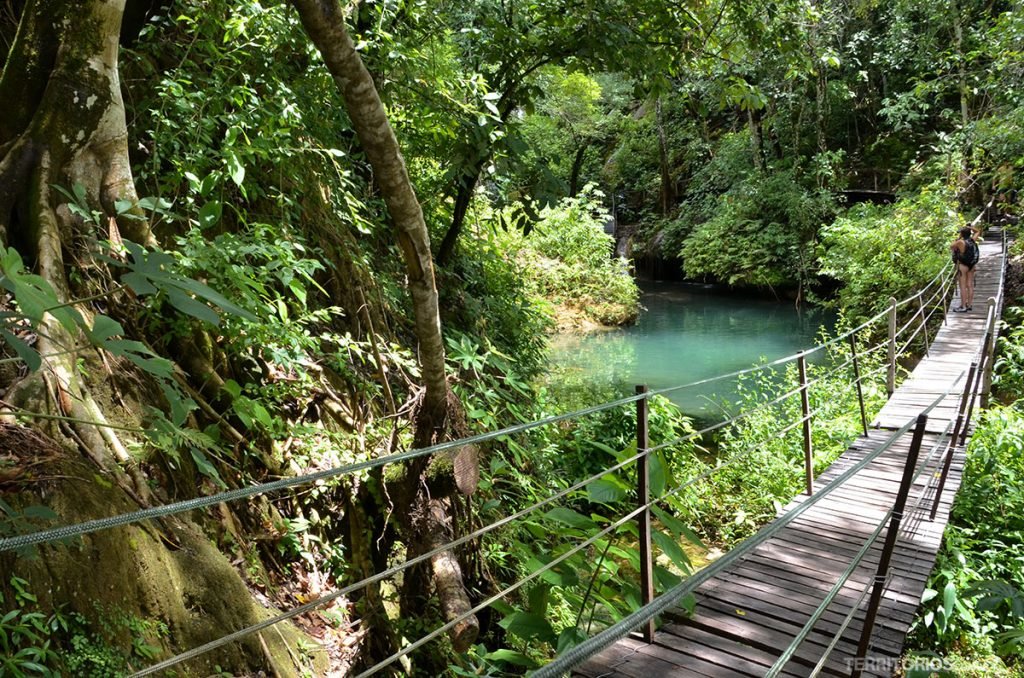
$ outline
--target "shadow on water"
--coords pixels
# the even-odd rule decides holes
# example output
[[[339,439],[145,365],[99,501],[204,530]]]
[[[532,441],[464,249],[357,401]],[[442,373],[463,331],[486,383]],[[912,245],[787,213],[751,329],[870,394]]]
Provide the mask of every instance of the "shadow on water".
[[[760,361],[770,361],[816,345],[821,328],[834,329],[835,315],[816,309],[796,309],[792,303],[738,296],[710,286],[686,283],[642,282],[642,304],[647,307],[634,327],[581,336],[560,336],[553,342],[549,356],[553,371],[552,379],[567,388],[579,388],[614,397],[632,393],[634,384],[647,384],[652,390],[673,387],[748,368]],[[726,380],[673,392],[667,395],[683,412],[701,421],[717,421],[737,396],[735,380]]]

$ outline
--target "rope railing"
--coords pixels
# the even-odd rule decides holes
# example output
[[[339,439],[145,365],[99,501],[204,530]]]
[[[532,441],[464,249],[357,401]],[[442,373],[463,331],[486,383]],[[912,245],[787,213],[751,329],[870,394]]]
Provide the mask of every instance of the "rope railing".
[[[523,517],[529,513],[566,497],[607,474],[624,468],[636,462],[638,458],[669,446],[683,443],[726,425],[734,425],[755,412],[779,403],[800,393],[806,387],[800,387],[743,412],[723,422],[661,444],[633,456],[535,504],[429,552],[410,559],[385,571],[364,579],[277,616],[233,633],[155,665],[135,675],[144,676],[165,669],[237,640],[274,624],[306,613],[352,592],[393,576],[413,565],[425,561],[438,553],[469,542]],[[438,636],[469,616],[518,588],[593,542],[588,540],[587,544],[575,547],[541,571],[535,572],[527,579],[521,580],[512,587],[457,619],[451,621],[403,649],[370,671],[376,671],[397,660]],[[615,523],[620,526],[646,508],[671,497],[746,457],[755,448],[749,447],[695,477],[683,482],[661,496],[632,511]],[[757,372],[764,368],[778,366],[814,351],[806,352],[737,372],[730,376],[740,377]],[[620,407],[640,400],[638,396],[616,400],[611,406]],[[677,387],[647,393],[646,397],[676,390]],[[780,437],[793,429],[791,425],[775,435]],[[694,381],[693,385],[702,385],[715,379]],[[608,407],[584,409],[588,414]],[[869,325],[865,324],[854,329],[861,332]],[[810,417],[805,417],[795,424],[799,424]],[[564,421],[567,415],[556,419]],[[840,336],[850,336],[852,331]],[[591,539],[600,538],[600,534]]]
[[[840,364],[834,364],[809,381],[803,368],[808,357],[852,339],[893,313],[889,307],[854,328],[804,351],[734,372],[621,398],[610,402],[448,442],[341,465],[313,473],[261,483],[160,506],[9,537],[0,538],[0,553],[73,538],[99,531],[328,480],[462,447],[486,442],[636,404],[644,406],[651,398],[730,379],[740,379],[798,361],[801,366],[801,384],[781,395],[747,408],[726,420],[643,449],[621,461],[517,511],[428,551],[253,625],[231,632],[205,645],[193,648],[140,671],[135,676],[145,676],[167,669],[286,620],[305,614],[347,595],[390,578],[445,551],[451,550],[491,533],[548,506],[571,497],[604,476],[628,468],[662,449],[690,442],[726,426],[738,426],[745,419],[799,395],[804,399],[804,411],[799,417],[764,438],[764,442],[784,437],[803,424],[805,439],[809,436],[809,423],[827,409],[822,406],[811,410],[806,405],[807,392],[854,366],[856,362],[887,348],[884,341],[857,351]],[[752,446],[717,461],[714,466],[666,490],[658,497],[646,501],[548,563],[461,615],[404,647],[360,675],[365,677],[401,659],[481,610],[502,599],[655,506],[747,457],[757,446]],[[939,281],[940,285],[915,313],[915,318],[939,296],[946,267],[918,292],[893,305],[895,309],[919,299]],[[871,380],[888,367],[884,365],[850,380],[851,387]],[[842,483],[834,482],[801,504],[801,512]],[[851,471],[862,467],[891,445],[891,441],[840,476],[847,479]],[[754,536],[773,534],[777,530],[766,526]],[[810,443],[807,439],[807,464],[810,469]],[[923,317],[926,325],[936,309]],[[808,494],[810,490],[810,473],[808,469]],[[728,559],[729,553],[714,565]]]
[[[799,647],[806,639],[858,568],[893,515],[893,510],[889,509],[883,516],[873,531],[861,546],[857,553],[787,648],[783,652],[766,674],[764,678],[775,678],[792,658]],[[870,589],[870,580],[834,635],[811,675],[815,675],[824,666]],[[917,469],[910,483],[911,488],[928,468],[933,458],[940,459],[936,454],[943,443],[937,442]],[[919,509],[924,498],[936,478],[934,473],[928,477],[928,483],[922,488],[913,507],[907,513],[912,515]],[[949,420],[938,441],[945,440],[945,448],[952,444],[952,440],[949,436],[953,423]],[[968,373],[965,369],[942,397],[949,396]],[[904,534],[909,528],[909,523],[901,524],[899,534]]]
[[[637,610],[626,617],[564,653],[532,674],[532,678],[556,678],[567,672],[612,643],[626,636],[630,631],[662,614],[674,605],[684,596],[693,592],[701,585],[743,558],[755,548],[767,540],[817,503],[826,497],[887,450],[909,430],[914,422],[913,418],[891,434],[885,442],[836,478],[825,487],[774,521],[763,527],[755,534],[730,551],[656,599],[653,603]]]
[[[727,420],[638,453],[577,483],[572,486],[500,520],[428,552],[412,558],[383,572],[373,575],[272,618],[250,626],[150,667],[134,675],[145,676],[181,663],[275,624],[311,611],[355,591],[393,576],[442,552],[474,540],[567,496],[606,475],[629,466],[640,458],[665,447],[686,442],[713,430],[736,423],[758,411],[792,397],[802,391],[800,387],[745,411]],[[408,654],[500,598],[516,590],[593,542],[589,539],[585,544],[575,547],[561,557],[479,606],[442,626],[400,651],[370,671],[376,671]],[[749,447],[744,450],[649,502],[615,523],[616,527],[632,519],[645,508],[669,498],[748,456],[755,448]],[[615,406],[622,406],[640,399],[636,396],[615,401]],[[792,429],[792,425],[768,438],[780,437]],[[757,370],[740,370],[740,377]],[[603,530],[594,540],[608,532]]]

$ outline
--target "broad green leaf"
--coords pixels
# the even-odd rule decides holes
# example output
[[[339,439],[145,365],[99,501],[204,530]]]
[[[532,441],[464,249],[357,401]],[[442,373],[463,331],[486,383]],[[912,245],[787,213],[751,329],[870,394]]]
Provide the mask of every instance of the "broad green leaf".
[[[543,581],[553,586],[568,587],[576,585],[579,580],[575,571],[571,565],[564,561],[556,566],[543,572],[538,577]],[[547,566],[550,562],[550,558],[541,559],[536,557],[532,557],[524,565],[530,573],[535,572]]]
[[[232,180],[236,185],[241,186],[244,180],[246,171],[239,159],[235,154],[231,153],[226,156],[226,165]]]
[[[657,518],[674,536],[678,537],[682,536],[695,545],[704,548],[704,544],[697,534],[684,523],[666,511],[655,505],[651,507],[651,511]]]
[[[192,279],[179,276],[175,276],[171,283],[172,284],[194,294],[198,297],[216,305],[224,311],[251,321],[257,321],[256,316],[236,305],[208,286]]]
[[[590,501],[597,503],[613,504],[622,500],[628,495],[628,490],[625,484],[618,477],[613,474],[606,474],[601,478],[590,483],[587,487]]]
[[[93,327],[88,332],[90,338],[94,343],[101,344],[112,337],[123,334],[123,327],[116,321],[104,315],[99,315],[95,318]]]
[[[184,314],[191,316],[215,326],[219,326],[220,322],[218,314],[208,306],[177,290],[173,289],[167,289],[166,291],[169,303]]]
[[[691,571],[691,564],[689,558],[677,542],[672,538],[660,531],[654,530],[652,533],[652,540],[659,548],[662,552],[670,558],[674,565],[685,572]]]
[[[657,497],[663,495],[666,487],[669,470],[660,452],[648,456],[649,461],[648,470],[649,485],[652,496]]]
[[[536,661],[521,653],[513,650],[505,649],[501,649],[487,653],[483,658],[493,661],[500,661],[526,668],[536,668],[540,665]]]
[[[548,518],[557,522],[576,528],[587,530],[597,528],[597,524],[589,518],[571,509],[564,507],[556,507],[545,514]]]
[[[528,596],[528,608],[530,612],[541,616],[545,616],[547,611],[549,598],[551,587],[546,583],[541,583],[532,587]]]
[[[655,563],[653,569],[653,573],[658,590],[662,591],[666,591],[677,585],[682,581],[682,577],[662,566]]]
[[[220,477],[216,469],[208,460],[201,450],[190,446],[190,453],[199,471],[204,475],[212,479],[216,484],[222,488],[226,488],[226,485]]]
[[[206,229],[216,224],[221,218],[223,206],[220,201],[208,201],[200,210],[198,216],[198,221],[200,229]]]
[[[556,650],[559,655],[560,654],[586,641],[588,637],[584,631],[576,627],[571,627],[563,629],[559,636],[557,641]]]
[[[957,595],[956,584],[952,581],[947,583],[943,590],[943,610],[946,621],[951,618]]]
[[[499,625],[508,632],[525,640],[537,639],[544,642],[556,642],[557,637],[550,623],[543,617],[533,613],[522,611],[518,611],[500,620]]]
[[[147,276],[139,272],[133,271],[121,276],[121,281],[129,287],[132,291],[141,296],[151,294],[155,294],[159,291],[149,280]]]
[[[222,386],[223,390],[228,392],[233,398],[238,398],[241,394],[241,386],[235,381],[231,379],[227,379]]]

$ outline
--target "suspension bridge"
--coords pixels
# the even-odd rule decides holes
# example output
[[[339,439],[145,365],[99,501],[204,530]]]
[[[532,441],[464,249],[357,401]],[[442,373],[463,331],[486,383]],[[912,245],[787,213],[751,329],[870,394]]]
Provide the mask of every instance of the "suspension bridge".
[[[197,672],[205,655],[235,642],[253,648],[249,655],[260,657],[259,631],[357,595],[368,586],[400,577],[407,568],[492,535],[509,525],[585,496],[588,486],[615,472],[629,470],[636,481],[636,508],[593,528],[593,534],[559,551],[531,573],[404,645],[365,670],[351,672],[361,677],[394,670],[401,660],[444,635],[469,616],[521,593],[575,554],[588,554],[626,524],[637,524],[641,607],[558,656],[532,674],[539,678],[574,674],[586,677],[891,675],[931,569],[959,481],[971,420],[988,393],[1005,266],[1005,243],[1000,232],[991,228],[982,246],[974,311],[947,313],[957,302],[952,266],[947,265],[928,285],[843,335],[801,353],[727,375],[659,391],[638,387],[635,395],[581,410],[437,445],[109,517],[0,538],[0,553],[42,545],[48,548],[90,548],[88,538],[73,547],[66,539],[263,495],[269,495],[473,444],[481,445],[621,408],[636,408],[636,452],[587,478],[561,479],[549,496],[423,553],[409,554],[403,561],[282,612],[270,610],[266,619],[245,628],[225,629],[222,637],[138,669],[132,676]],[[726,554],[655,597],[652,570],[657,542],[651,538],[651,511],[674,494],[695,486],[750,450],[670,487],[651,488],[651,458],[730,426],[758,411],[769,412],[791,399],[799,400],[799,418],[779,421],[773,435],[802,438],[804,493],[779,511],[777,518]],[[647,429],[648,404],[654,395],[794,365],[799,379],[793,390],[699,431],[666,440],[661,432]],[[817,478],[813,474],[812,428],[830,426],[826,408],[810,409],[817,380],[809,375],[808,360],[842,346],[841,359],[828,373],[849,375],[849,388],[857,393],[861,431],[845,453]],[[873,417],[865,410],[864,384],[879,384],[891,397]],[[901,383],[896,383],[912,350],[923,357]],[[858,337],[885,336],[870,346]]]
[[[779,519],[713,567],[701,582],[680,587],[697,598],[692,610],[664,606],[662,626],[655,631],[651,615],[640,624],[641,631],[602,648],[599,641],[557,660],[539,675],[559,675],[563,668],[578,665],[575,675],[599,678],[634,676],[892,676],[899,668],[904,639],[910,627],[936,557],[960,477],[972,409],[987,396],[1005,266],[1005,245],[995,233],[981,246],[984,259],[978,266],[976,296],[988,302],[969,312],[949,314],[934,339],[927,339],[927,288],[904,302],[918,305],[918,310],[901,329],[896,329],[897,300],[891,302],[887,384],[891,396],[872,424],[822,476],[813,481],[808,470],[807,492],[782,510]],[[896,337],[916,324],[927,353],[897,390],[894,386]],[[945,313],[959,302],[941,305]],[[938,294],[948,299],[949,289]]]

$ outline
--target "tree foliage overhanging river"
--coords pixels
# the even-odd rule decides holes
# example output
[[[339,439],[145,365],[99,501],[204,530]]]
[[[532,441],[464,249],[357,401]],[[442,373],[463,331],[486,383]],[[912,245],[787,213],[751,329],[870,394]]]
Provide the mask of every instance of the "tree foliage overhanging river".
[[[561,335],[551,344],[550,361],[557,369],[555,378],[571,383],[622,385],[645,384],[652,389],[672,387],[747,368],[764,359],[769,361],[792,354],[817,344],[821,328],[832,330],[835,324],[834,313],[807,307],[798,310],[791,302],[749,297],[726,293],[712,286],[688,283],[642,282],[644,311],[635,326],[618,330],[582,335]],[[666,394],[684,413],[704,419],[716,419],[735,398],[735,380],[730,378]]]

